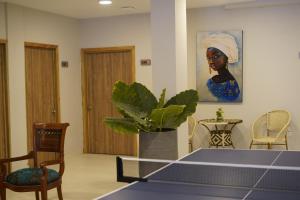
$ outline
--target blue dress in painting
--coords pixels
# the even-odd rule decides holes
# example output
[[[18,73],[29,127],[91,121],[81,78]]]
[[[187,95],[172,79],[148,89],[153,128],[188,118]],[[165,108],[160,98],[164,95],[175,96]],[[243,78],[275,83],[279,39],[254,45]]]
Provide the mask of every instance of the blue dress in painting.
[[[236,80],[226,80],[225,82],[217,83],[215,82],[211,79],[210,78],[207,82],[207,86],[209,90],[218,100],[219,101],[224,101],[229,102],[234,101],[238,98],[240,94],[240,90],[238,84]]]

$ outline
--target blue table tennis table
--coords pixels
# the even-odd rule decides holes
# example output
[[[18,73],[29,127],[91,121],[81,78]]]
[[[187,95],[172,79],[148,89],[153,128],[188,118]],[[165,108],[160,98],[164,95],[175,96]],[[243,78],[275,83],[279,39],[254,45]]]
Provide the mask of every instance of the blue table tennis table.
[[[177,164],[171,164],[155,172],[148,177],[146,182],[138,181],[132,183],[118,190],[96,198],[96,200],[231,200],[235,199],[244,200],[300,200],[300,172],[297,167],[300,167],[300,152],[295,151],[255,150],[210,149],[198,149],[180,160],[184,161],[233,164],[254,166],[255,165],[259,166],[284,167],[291,168],[292,170],[254,168],[218,166],[198,166],[188,165],[184,167]]]

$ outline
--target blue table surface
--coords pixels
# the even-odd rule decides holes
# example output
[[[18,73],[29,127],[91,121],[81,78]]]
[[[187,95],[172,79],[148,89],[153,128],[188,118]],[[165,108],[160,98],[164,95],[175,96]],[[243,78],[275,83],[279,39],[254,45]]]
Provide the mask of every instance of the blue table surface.
[[[245,174],[245,179],[249,179],[249,181],[243,179],[244,174],[240,174],[243,188],[238,185],[234,185],[231,187],[226,186],[210,185],[186,184],[150,181],[148,182],[136,182],[115,192],[97,198],[97,200],[166,200],[170,199],[177,200],[225,200],[234,199],[257,200],[264,200],[268,199],[273,200],[300,200],[300,172],[294,170],[293,172],[284,174],[284,176],[280,176],[280,183],[276,178],[272,184],[275,189],[267,190],[252,190],[244,187],[255,183],[260,177],[249,177]],[[223,163],[245,164],[258,165],[288,166],[295,167],[300,167],[300,152],[294,151],[278,151],[256,150],[243,150],[221,149],[200,149],[180,160],[189,161],[214,162]],[[263,178],[271,178],[278,175],[270,170],[264,176],[257,186],[257,188],[265,188]],[[169,175],[167,170],[163,170],[148,178],[158,179],[170,176]],[[278,187],[279,189],[281,184],[287,185],[291,191],[276,189]],[[197,172],[198,179],[203,176]],[[203,170],[203,173],[207,173],[208,170]],[[190,179],[193,179],[193,175],[191,175]],[[236,173],[243,173],[243,171],[239,172]]]

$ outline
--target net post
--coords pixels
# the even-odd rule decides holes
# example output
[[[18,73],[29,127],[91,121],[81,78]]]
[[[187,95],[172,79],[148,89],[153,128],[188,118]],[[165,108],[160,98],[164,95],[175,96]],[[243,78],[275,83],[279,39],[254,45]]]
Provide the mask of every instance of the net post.
[[[117,182],[122,182],[123,176],[123,164],[122,160],[118,155],[116,158],[117,173]]]
[[[116,158],[117,172],[117,180],[118,182],[122,182],[131,183],[137,181],[143,182],[147,182],[147,179],[145,178],[136,177],[124,176],[123,169],[123,162],[121,157],[117,156]]]

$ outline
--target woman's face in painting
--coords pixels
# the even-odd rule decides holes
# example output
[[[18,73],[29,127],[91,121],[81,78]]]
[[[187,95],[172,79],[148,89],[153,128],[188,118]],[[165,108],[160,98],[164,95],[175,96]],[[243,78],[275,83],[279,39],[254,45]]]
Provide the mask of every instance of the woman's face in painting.
[[[222,68],[225,68],[227,64],[228,60],[227,56],[221,51],[219,49],[210,47],[212,48],[210,48],[207,49],[207,53],[206,54],[208,63],[210,68],[211,68],[215,71],[217,71]]]

